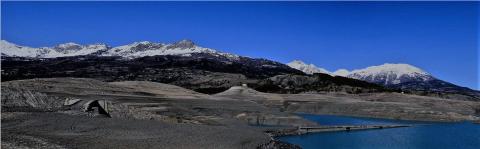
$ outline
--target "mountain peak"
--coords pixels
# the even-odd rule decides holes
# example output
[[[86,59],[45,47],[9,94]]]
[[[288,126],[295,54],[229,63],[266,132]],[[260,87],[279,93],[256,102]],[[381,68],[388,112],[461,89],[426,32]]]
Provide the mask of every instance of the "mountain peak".
[[[135,42],[132,44],[137,45],[142,44],[145,45],[150,44],[153,42],[147,41],[141,41],[139,42]]]
[[[0,45],[3,46],[12,45],[16,45],[12,43],[5,40],[0,40]]]
[[[302,71],[305,73],[309,74],[318,73],[323,73],[330,74],[330,72],[322,68],[320,68],[316,66],[313,64],[307,64],[304,62],[300,60],[295,60],[286,64],[292,68]]]
[[[294,60],[291,62],[287,64],[293,64],[304,65],[308,65],[306,63],[300,60]]]
[[[65,43],[57,45],[57,47],[65,47],[76,46],[80,46],[82,45],[72,42],[68,42],[66,43]]]
[[[335,76],[340,76],[344,77],[348,76],[350,72],[348,70],[344,69],[339,69],[337,70],[331,74]]]
[[[175,43],[168,47],[171,48],[177,48],[186,49],[195,47],[195,45],[193,41],[186,39],[179,41]]]
[[[69,52],[81,50],[83,47],[82,45],[71,42],[66,43],[60,44],[54,47],[54,48],[57,52],[64,53],[69,53]]]
[[[397,63],[399,64],[388,63],[376,66],[372,66],[362,69],[355,70],[351,71],[348,77],[363,80],[368,82],[386,85],[391,85],[415,81],[426,81],[434,79],[430,74],[417,67],[407,64]]]
[[[181,43],[190,44],[194,44],[194,42],[192,40],[188,39],[184,39],[176,43]]]
[[[108,47],[110,46],[104,43],[97,43],[93,44],[85,45],[88,47]]]
[[[23,57],[36,57],[39,50],[37,49],[26,47],[20,46],[13,43],[11,43],[5,40],[1,40],[0,44],[1,54],[2,56],[6,56]]]
[[[408,64],[400,63],[394,64],[396,63],[386,63],[381,65],[375,66],[371,66],[364,69],[357,70],[353,70],[352,73],[389,73],[387,72],[394,73],[400,75],[408,74],[407,75],[418,73],[417,74],[429,75],[428,73],[419,68]]]

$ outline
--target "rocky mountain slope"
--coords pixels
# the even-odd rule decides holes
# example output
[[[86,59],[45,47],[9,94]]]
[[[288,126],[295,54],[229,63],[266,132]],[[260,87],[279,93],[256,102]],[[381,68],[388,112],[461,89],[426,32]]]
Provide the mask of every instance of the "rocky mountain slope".
[[[232,86],[254,82],[259,79],[266,78],[282,74],[304,74],[299,71],[282,64],[268,60],[243,57],[233,60],[227,57],[219,57],[202,53],[189,56],[163,55],[144,57],[133,59],[125,59],[121,57],[108,57],[88,56],[66,57],[43,59],[15,58],[7,57],[2,58],[2,81],[36,78],[67,77],[95,78],[107,81],[122,81],[129,80],[161,82],[180,86],[206,93],[213,93],[225,90]]]
[[[394,90],[389,90],[379,85],[374,84],[359,80],[338,76],[331,76],[327,74],[318,73],[311,75],[278,75],[261,81],[255,86],[256,90],[264,92],[279,93],[312,93],[339,92],[355,94],[363,93],[380,92],[390,92]]]

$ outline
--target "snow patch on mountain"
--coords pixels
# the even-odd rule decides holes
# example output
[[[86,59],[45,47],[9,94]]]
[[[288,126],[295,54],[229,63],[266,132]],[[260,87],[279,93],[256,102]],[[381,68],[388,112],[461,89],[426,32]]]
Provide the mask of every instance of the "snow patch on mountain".
[[[330,72],[325,69],[314,66],[316,65],[311,64],[307,64],[302,61],[298,60],[295,60],[286,64],[292,68],[302,71],[305,73],[310,74],[317,73],[321,73],[330,74]]]
[[[339,69],[332,73],[333,76],[338,76],[347,77],[350,73],[348,70],[344,69]]]

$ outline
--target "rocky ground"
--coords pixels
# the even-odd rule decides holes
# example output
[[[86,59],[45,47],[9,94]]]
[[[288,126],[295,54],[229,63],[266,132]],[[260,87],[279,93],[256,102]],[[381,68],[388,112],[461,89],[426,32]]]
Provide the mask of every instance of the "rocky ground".
[[[303,119],[293,114],[275,111],[254,102],[207,95],[199,93],[176,86],[150,82],[134,81],[108,83],[91,79],[69,78],[53,78],[49,79],[38,79],[2,82],[2,148],[113,148],[235,148],[253,148],[269,142],[272,138],[263,132],[264,127],[255,127],[263,125],[315,125],[315,123]],[[106,101],[110,118],[99,115],[85,114],[77,104],[89,103],[84,101],[96,101]],[[66,105],[70,101],[78,101],[76,104]]]
[[[2,118],[2,148],[15,148],[19,147],[34,148],[254,148],[259,145],[271,139],[260,131],[244,125],[214,125],[180,124],[149,120],[94,118],[82,116],[75,116],[58,113],[30,113],[12,113],[8,112],[2,114],[2,117],[9,114],[8,118]]]
[[[282,94],[262,93],[246,87],[233,87],[224,92],[212,95],[203,94],[176,86],[150,82],[138,81],[116,82],[104,82],[92,79],[74,78],[48,78],[2,82],[1,100],[2,104],[2,148],[254,148],[258,147],[265,148],[296,147],[291,145],[271,141],[270,136],[263,131],[277,127],[282,128],[290,128],[294,126],[313,126],[317,124],[301,118],[293,113],[333,114],[400,119],[442,121],[480,120],[480,102],[455,100],[391,93],[352,94],[338,93],[306,94]]]

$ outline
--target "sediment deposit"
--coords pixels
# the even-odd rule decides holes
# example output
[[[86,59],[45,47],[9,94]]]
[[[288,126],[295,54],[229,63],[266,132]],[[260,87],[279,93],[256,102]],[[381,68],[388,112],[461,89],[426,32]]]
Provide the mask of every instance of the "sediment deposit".
[[[391,93],[354,94],[336,93],[296,94],[278,94],[258,92],[245,86],[234,87],[224,92],[212,95],[204,94],[172,85],[141,81],[113,82],[104,82],[92,79],[78,78],[47,78],[2,82],[2,148],[113,148],[244,148],[294,146],[277,143],[264,131],[271,129],[289,129],[301,126],[319,126],[319,124],[304,119],[294,113],[330,114],[398,119],[442,121],[480,120],[480,104],[476,102]]]

